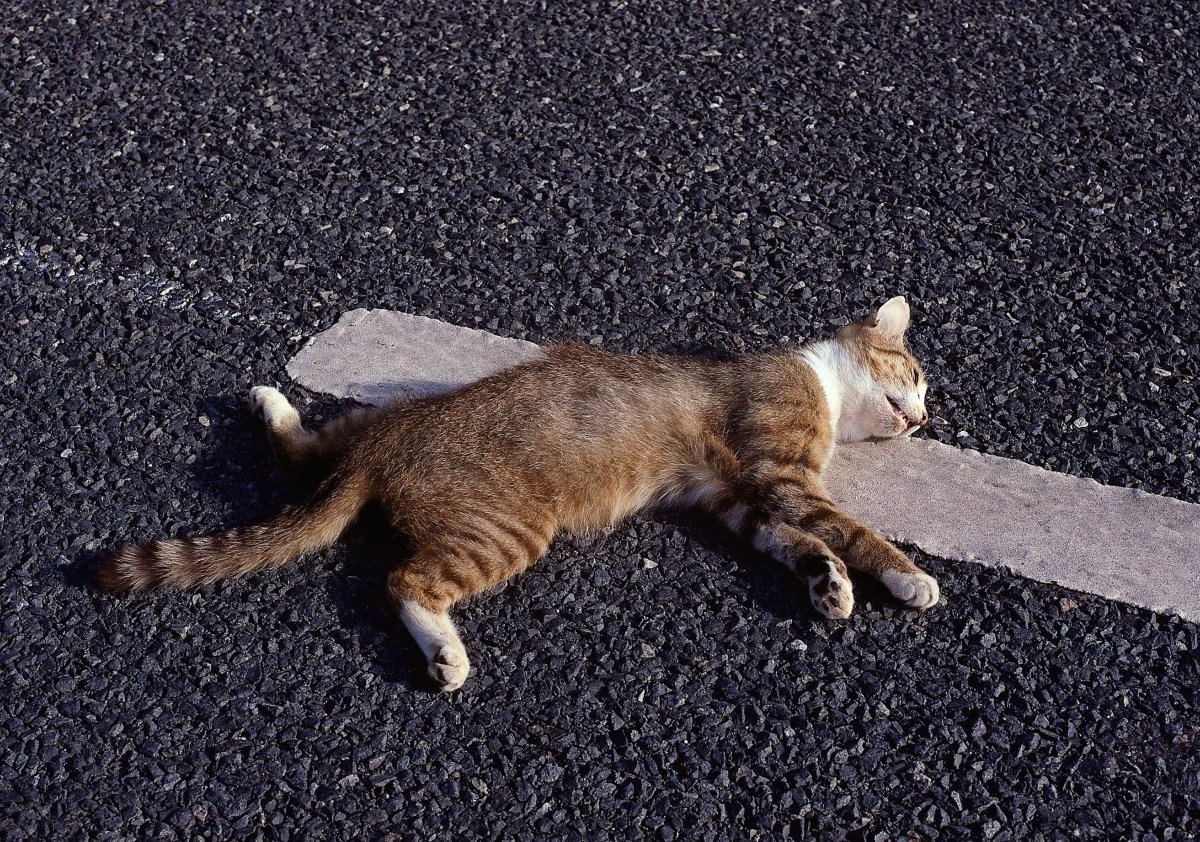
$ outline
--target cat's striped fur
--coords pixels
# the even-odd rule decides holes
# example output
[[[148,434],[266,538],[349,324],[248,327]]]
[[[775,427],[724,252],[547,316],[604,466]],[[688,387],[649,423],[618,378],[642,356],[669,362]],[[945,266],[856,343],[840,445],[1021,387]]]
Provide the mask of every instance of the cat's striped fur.
[[[429,660],[431,676],[447,691],[462,686],[470,664],[447,611],[455,602],[503,581],[540,558],[559,529],[581,532],[607,527],[631,513],[652,505],[701,506],[807,580],[812,602],[825,617],[845,618],[854,607],[848,566],[879,578],[901,602],[923,609],[938,601],[937,583],[879,535],[838,510],[825,494],[820,477],[836,442],[908,434],[926,421],[923,375],[902,341],[909,317],[905,300],[895,297],[869,319],[843,328],[834,339],[792,351],[747,356],[724,362],[661,356],[622,356],[580,346],[553,347],[539,358],[482,380],[453,393],[349,413],[313,433],[304,429],[294,408],[273,388],[256,387],[250,397],[266,421],[274,451],[287,469],[323,477],[311,498],[266,522],[209,537],[162,540],[116,549],[102,564],[95,579],[101,588],[118,593],[204,583],[282,564],[333,543],[369,501],[378,503],[415,549],[388,576],[389,597]]]

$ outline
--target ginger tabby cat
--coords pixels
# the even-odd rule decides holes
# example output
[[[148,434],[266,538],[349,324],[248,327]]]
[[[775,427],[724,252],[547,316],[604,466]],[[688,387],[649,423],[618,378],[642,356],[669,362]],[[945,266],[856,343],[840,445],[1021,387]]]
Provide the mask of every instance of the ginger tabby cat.
[[[837,443],[909,435],[928,420],[922,370],[904,344],[910,308],[897,296],[868,318],[840,329],[833,338],[795,349],[718,361],[679,357],[618,355],[582,346],[553,347],[533,360],[446,394],[351,411],[314,432],[306,430],[293,406],[273,387],[255,387],[250,400],[265,420],[273,449],[284,467],[295,473],[324,476],[312,497],[268,521],[213,536],[154,541],[115,549],[103,560],[95,581],[108,592],[125,593],[155,587],[182,588],[281,565],[334,543],[369,501],[379,503],[394,528],[408,537],[415,551],[392,570],[387,583],[389,598],[428,660],[430,674],[443,691],[462,687],[471,666],[448,610],[458,601],[502,582],[543,556],[557,531],[586,532],[610,526],[631,513],[653,505],[701,506],[807,581],[810,598],[821,615],[834,619],[849,617],[854,603],[848,566],[879,579],[904,605],[926,609],[939,601],[938,583],[878,534],[837,509],[826,496],[821,477]]]

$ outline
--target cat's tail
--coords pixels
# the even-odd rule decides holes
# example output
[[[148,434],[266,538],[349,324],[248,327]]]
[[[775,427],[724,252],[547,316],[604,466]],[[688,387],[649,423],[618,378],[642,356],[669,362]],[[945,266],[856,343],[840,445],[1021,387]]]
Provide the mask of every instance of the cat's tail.
[[[369,498],[369,491],[363,477],[335,474],[329,477],[306,503],[288,508],[270,520],[216,535],[152,541],[141,545],[133,544],[117,548],[106,555],[95,575],[95,584],[102,590],[119,595],[158,587],[181,588],[244,575],[253,571],[281,566],[306,553],[331,546],[356,517]]]

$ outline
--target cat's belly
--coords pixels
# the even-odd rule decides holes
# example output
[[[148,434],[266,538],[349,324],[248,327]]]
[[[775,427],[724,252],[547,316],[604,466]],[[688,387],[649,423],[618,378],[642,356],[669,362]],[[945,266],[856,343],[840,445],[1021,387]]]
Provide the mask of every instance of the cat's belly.
[[[590,482],[582,482],[573,488],[565,489],[556,499],[556,516],[562,528],[576,534],[586,533],[609,528],[626,517],[646,507],[657,500],[659,493],[658,483],[648,480],[630,483],[624,483],[601,477],[592,477]]]
[[[707,466],[695,466],[676,463],[622,473],[618,471],[598,472],[580,476],[580,481],[564,488],[556,498],[557,508],[556,515],[562,528],[578,534],[610,527],[626,517],[649,507],[662,506],[685,508],[701,505],[723,494],[723,483]]]

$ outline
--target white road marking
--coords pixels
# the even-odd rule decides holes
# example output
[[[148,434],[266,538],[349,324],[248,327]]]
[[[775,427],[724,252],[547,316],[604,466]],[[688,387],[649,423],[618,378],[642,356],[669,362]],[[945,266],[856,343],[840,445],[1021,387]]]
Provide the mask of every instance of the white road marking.
[[[919,439],[905,439],[876,444],[869,443],[839,448],[827,475],[829,493],[850,511],[895,541],[912,544],[937,557],[1006,566],[1025,576],[1164,612],[1200,619],[1200,505],[1058,473],[1017,461]]]
[[[486,332],[395,311],[357,309],[344,314],[337,324],[312,339],[287,366],[288,374],[308,388],[377,405],[399,395],[414,396],[446,392],[541,353],[534,343],[499,337]]]
[[[935,557],[1005,566],[1031,578],[1190,618],[1200,618],[1200,506],[1131,489],[1112,487],[1005,459],[917,438],[840,447],[825,475],[832,498],[891,539],[916,546]],[[336,326],[314,338],[288,365],[288,373],[306,388],[378,404],[393,396],[440,393],[538,354],[539,346],[425,318],[383,310],[356,310],[344,315]]]

